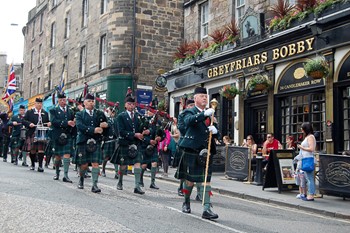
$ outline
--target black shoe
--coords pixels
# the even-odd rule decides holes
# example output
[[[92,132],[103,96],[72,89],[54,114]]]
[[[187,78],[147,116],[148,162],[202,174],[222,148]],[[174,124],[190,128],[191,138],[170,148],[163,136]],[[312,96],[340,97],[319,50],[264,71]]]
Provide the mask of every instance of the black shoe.
[[[219,216],[210,210],[212,209],[207,209],[209,210],[204,211],[202,215],[202,218],[211,220],[219,218],[217,217]]]
[[[79,188],[77,189],[84,189],[84,178],[82,177],[80,177],[79,182],[77,187]]]
[[[183,191],[182,193],[182,189],[178,189],[178,196],[184,196]]]
[[[59,175],[56,174],[53,178],[53,180],[59,180]]]
[[[94,193],[98,193],[101,192],[101,189],[98,188],[97,185],[93,185],[92,189],[90,190]]]
[[[74,183],[67,177],[63,177],[62,181],[65,182],[70,183]]]
[[[117,190],[123,190],[123,186],[122,183],[118,182],[117,186]]]
[[[35,170],[35,168],[36,167],[32,166],[31,165],[30,170]]]
[[[29,166],[27,164],[23,162],[22,165],[22,166],[27,167]]]
[[[151,183],[150,188],[154,189],[158,189],[160,188],[153,183]]]
[[[144,183],[142,182],[139,183],[140,187],[144,187]]]
[[[202,199],[200,195],[198,194],[197,193],[195,200],[198,201],[202,201]]]
[[[5,158],[4,157],[3,162],[7,162],[7,158]]]
[[[139,186],[138,188],[134,188],[134,193],[138,194],[142,194],[141,195],[145,193]]]
[[[106,177],[106,175],[104,171],[102,171],[101,174],[102,177]]]
[[[38,167],[37,171],[40,172],[44,172],[44,169],[42,167]]]
[[[14,161],[13,163],[14,165],[18,165],[18,161]]]
[[[84,178],[91,178],[91,176],[86,173],[84,176]]]
[[[182,208],[182,212],[187,213],[191,213],[190,204],[191,203],[188,203],[184,202]]]
[[[47,164],[45,164],[45,168],[49,168]]]
[[[115,174],[114,179],[119,179],[119,175],[117,174]]]

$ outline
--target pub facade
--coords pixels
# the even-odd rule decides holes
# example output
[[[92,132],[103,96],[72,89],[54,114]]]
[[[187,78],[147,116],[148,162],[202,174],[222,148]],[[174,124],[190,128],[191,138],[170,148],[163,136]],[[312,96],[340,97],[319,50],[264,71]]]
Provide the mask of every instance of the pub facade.
[[[299,142],[303,140],[303,136],[300,130],[302,122],[312,122],[317,145],[316,151],[337,154],[350,149],[350,32],[350,4],[342,3],[334,10],[318,15],[314,15],[284,30],[276,31],[265,30],[268,16],[267,6],[256,12],[246,6],[246,14],[239,18],[239,23],[241,31],[240,37],[231,48],[185,62],[164,74],[167,81],[170,114],[176,116],[183,108],[182,104],[184,97],[190,96],[196,85],[205,86],[209,95],[209,100],[215,98],[220,102],[215,113],[219,123],[219,129],[222,136],[229,135],[236,144],[240,145],[245,137],[251,133],[260,148],[266,137],[266,133],[274,133],[275,137],[285,145],[287,135],[291,135]],[[314,78],[306,74],[304,66],[309,60],[316,60],[320,58],[324,58],[329,68],[329,74],[322,78]],[[231,100],[219,94],[224,85],[235,85],[241,93]],[[269,85],[262,89],[250,88],[257,77],[267,78]],[[193,11],[201,9],[202,2],[195,1],[192,5],[185,5],[185,39],[186,37],[186,7]],[[247,24],[255,26],[255,34],[250,36]],[[208,31],[215,31],[215,24]]]

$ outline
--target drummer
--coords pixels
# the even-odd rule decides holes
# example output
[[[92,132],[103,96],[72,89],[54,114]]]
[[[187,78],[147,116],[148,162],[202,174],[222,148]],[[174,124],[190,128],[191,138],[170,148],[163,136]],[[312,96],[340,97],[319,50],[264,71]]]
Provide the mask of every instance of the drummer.
[[[61,161],[63,156],[63,162],[64,176],[62,180],[64,182],[72,183],[68,176],[68,172],[70,163],[70,155],[73,150],[73,145],[72,132],[75,126],[75,118],[73,110],[68,108],[66,101],[66,97],[64,93],[58,93],[58,106],[50,110],[50,114],[52,126],[52,130],[53,130],[51,135],[52,139],[52,146],[55,157],[55,163],[56,175],[52,178],[55,180],[59,180],[60,170]]]
[[[23,133],[24,132],[22,128],[26,129],[25,128],[22,124],[23,119],[25,115],[25,106],[20,104],[19,109],[19,114],[17,115],[13,115],[9,122],[8,121],[8,125],[13,127],[13,129],[11,137],[11,160],[16,166],[18,163],[18,156],[22,149],[24,142],[25,138],[25,134],[23,139],[21,136],[21,129]],[[24,154],[23,159],[22,166],[28,166],[26,163],[26,157]]]
[[[41,126],[46,127],[41,129],[46,129],[52,125],[49,121],[49,117],[48,113],[42,108],[43,100],[40,98],[36,98],[35,101],[34,108],[27,111],[24,118],[23,123],[28,129],[26,136],[26,141],[23,150],[28,151],[30,154],[31,163],[30,170],[35,170],[36,155],[37,153],[39,165],[37,172],[44,172],[43,165],[44,152],[47,141],[43,140],[37,141],[34,140],[35,134],[37,130],[37,126]]]

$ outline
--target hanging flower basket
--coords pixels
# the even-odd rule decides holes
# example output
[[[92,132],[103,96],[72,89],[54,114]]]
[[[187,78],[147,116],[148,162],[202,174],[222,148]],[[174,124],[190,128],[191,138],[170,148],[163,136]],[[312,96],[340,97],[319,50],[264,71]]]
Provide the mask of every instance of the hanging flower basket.
[[[267,87],[267,85],[265,84],[257,84],[254,89],[256,91],[261,91],[266,89]]]
[[[319,79],[323,78],[324,74],[324,72],[320,71],[311,71],[309,76],[315,79]]]
[[[225,87],[224,85],[220,91],[219,90],[220,95],[221,95],[229,100],[231,100],[235,98],[238,93],[239,95],[239,91],[235,85],[225,85]]]
[[[248,81],[248,89],[252,91],[261,91],[266,89],[270,87],[271,85],[271,81],[269,80],[267,75],[263,74],[258,74],[256,75]]]
[[[324,57],[317,57],[319,58],[309,60],[308,62],[304,64],[304,69],[306,73],[307,76],[316,79],[320,79],[324,77],[327,77],[329,73],[329,67],[328,63],[325,59]]]

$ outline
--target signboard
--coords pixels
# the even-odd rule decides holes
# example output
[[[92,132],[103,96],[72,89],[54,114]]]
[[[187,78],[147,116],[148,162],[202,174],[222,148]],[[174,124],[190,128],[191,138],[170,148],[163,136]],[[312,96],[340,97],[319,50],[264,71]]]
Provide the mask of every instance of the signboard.
[[[321,194],[345,197],[350,197],[350,156],[346,156],[329,154],[319,154],[319,170],[318,174],[319,182],[319,190]]]
[[[140,104],[145,105],[149,105],[151,103],[152,99],[152,91],[148,90],[137,90],[136,94],[137,96],[137,103]],[[138,108],[138,110],[141,114],[145,114],[146,109],[142,109]]]
[[[295,178],[293,177],[294,171],[293,158],[294,160],[294,150],[271,150],[269,157],[269,160],[267,166],[264,183],[263,184],[263,190],[266,188],[270,188],[277,187],[280,194],[282,190],[293,190],[298,188],[295,183]]]
[[[213,155],[213,159],[212,170],[214,172],[224,172],[225,170],[226,151],[226,146],[216,146],[216,154]]]
[[[225,174],[229,177],[231,178],[235,178],[239,180],[244,180],[248,175],[248,148],[244,147],[228,146],[226,164]]]

